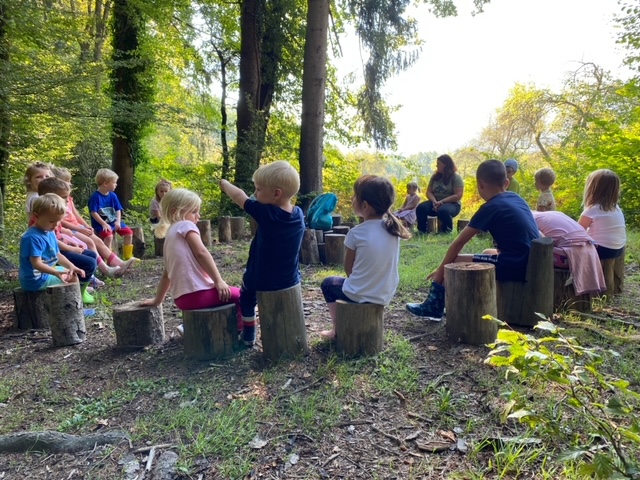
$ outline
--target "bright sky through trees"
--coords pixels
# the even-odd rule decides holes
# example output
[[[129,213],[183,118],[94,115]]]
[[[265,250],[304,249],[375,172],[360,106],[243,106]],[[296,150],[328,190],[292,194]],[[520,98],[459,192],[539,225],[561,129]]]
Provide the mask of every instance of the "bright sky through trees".
[[[626,74],[621,65],[624,52],[615,43],[615,30],[611,17],[620,9],[617,0],[492,0],[483,13],[474,17],[470,15],[470,0],[458,0],[459,17],[440,19],[434,18],[423,5],[414,15],[420,21],[421,37],[425,42],[420,59],[415,66],[390,81],[386,89],[389,104],[404,105],[393,116],[398,132],[398,152],[406,154],[434,150],[440,152],[451,151],[477,137],[497,107],[501,105],[515,82],[533,82],[536,86],[559,89],[567,72],[574,71],[580,61],[594,62],[624,79]],[[348,58],[349,53],[357,55],[358,48],[347,49],[342,48],[351,68],[360,62],[357,57]]]

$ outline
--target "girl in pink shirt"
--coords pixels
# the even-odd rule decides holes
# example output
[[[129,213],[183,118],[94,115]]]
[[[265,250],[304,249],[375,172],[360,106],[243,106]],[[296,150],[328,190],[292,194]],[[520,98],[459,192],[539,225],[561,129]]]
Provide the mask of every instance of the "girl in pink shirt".
[[[210,308],[235,302],[238,319],[238,330],[241,331],[243,324],[239,302],[240,288],[230,287],[224,282],[210,253],[203,243],[196,223],[200,218],[201,199],[195,193],[185,189],[174,189],[165,194],[161,203],[161,218],[155,229],[155,235],[159,238],[165,238],[163,254],[164,269],[155,298],[142,301],[142,305],[160,305],[169,291],[177,307],[182,310],[192,310]],[[183,330],[181,325],[177,328],[182,335]]]

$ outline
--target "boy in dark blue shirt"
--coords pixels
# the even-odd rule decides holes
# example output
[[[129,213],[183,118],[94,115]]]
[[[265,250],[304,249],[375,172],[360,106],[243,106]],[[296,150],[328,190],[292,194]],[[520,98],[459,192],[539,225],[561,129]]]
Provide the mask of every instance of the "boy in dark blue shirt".
[[[240,301],[243,320],[243,340],[246,345],[251,346],[255,341],[255,307],[257,303],[256,291],[275,291],[292,287],[300,282],[298,258],[304,230],[304,215],[301,209],[291,204],[291,198],[298,192],[300,183],[298,173],[287,161],[277,161],[261,167],[252,175],[255,186],[255,200],[249,198],[244,191],[225,180],[220,181],[221,189],[238,205],[256,220],[258,228],[250,246],[249,256],[243,278]]]
[[[477,186],[478,192],[485,202],[474,215],[467,226],[452,243],[439,267],[426,278],[432,280],[431,290],[427,299],[422,303],[410,303],[406,305],[407,310],[419,316],[441,319],[444,312],[444,265],[455,262],[482,262],[494,264],[496,269],[496,280],[525,282],[528,258],[532,240],[539,237],[538,229],[532,214],[526,202],[517,194],[506,191],[508,183],[504,164],[497,160],[488,160],[481,163],[476,172]],[[488,231],[492,236],[498,249],[488,249],[481,254],[459,254],[464,245],[476,235]]]

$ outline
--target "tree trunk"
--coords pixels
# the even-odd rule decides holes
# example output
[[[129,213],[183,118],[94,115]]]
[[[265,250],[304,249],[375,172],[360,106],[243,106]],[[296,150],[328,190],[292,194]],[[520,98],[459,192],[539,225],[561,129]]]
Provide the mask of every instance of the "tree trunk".
[[[84,319],[83,306],[79,284],[76,283],[58,285],[46,288],[45,292],[47,309],[49,314],[49,319],[53,343],[54,346],[65,346],[72,345],[84,342],[86,338],[86,329]]]
[[[329,6],[329,0],[308,0],[307,24],[305,42],[303,73],[301,130],[300,145],[300,192],[299,196],[301,206],[305,212],[313,198],[322,192],[322,173],[325,99],[327,52],[327,41]]]

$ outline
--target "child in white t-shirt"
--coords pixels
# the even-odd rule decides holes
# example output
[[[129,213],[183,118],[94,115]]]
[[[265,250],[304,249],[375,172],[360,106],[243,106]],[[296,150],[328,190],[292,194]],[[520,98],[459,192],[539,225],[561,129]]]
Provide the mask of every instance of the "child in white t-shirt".
[[[348,278],[335,276],[325,278],[320,286],[327,302],[333,325],[331,329],[321,332],[322,337],[335,338],[336,300],[341,300],[353,303],[370,303],[387,305],[395,293],[399,281],[398,268],[400,238],[410,238],[410,233],[389,210],[395,200],[395,189],[388,179],[373,175],[363,175],[355,182],[352,200],[352,207],[355,214],[364,218],[364,221],[349,231],[345,239],[346,252],[344,266]]]
[[[160,220],[155,229],[155,237],[165,238],[163,254],[164,269],[155,298],[142,301],[142,305],[161,305],[169,289],[176,305],[180,310],[194,310],[214,307],[232,303],[236,303],[238,319],[238,330],[242,331],[242,319],[239,302],[240,288],[230,287],[224,282],[210,253],[203,243],[196,223],[200,217],[201,199],[195,193],[185,189],[174,189],[165,194],[161,203],[162,210]],[[182,324],[178,329],[182,335]]]

